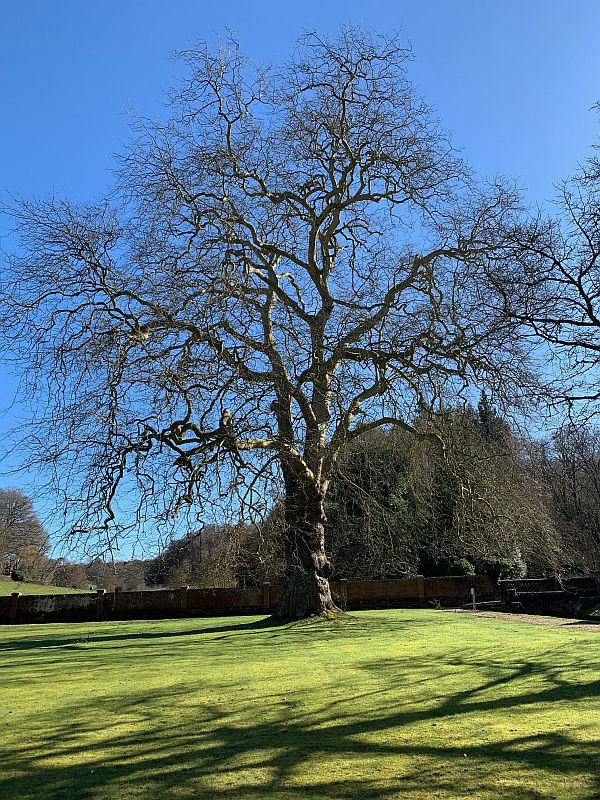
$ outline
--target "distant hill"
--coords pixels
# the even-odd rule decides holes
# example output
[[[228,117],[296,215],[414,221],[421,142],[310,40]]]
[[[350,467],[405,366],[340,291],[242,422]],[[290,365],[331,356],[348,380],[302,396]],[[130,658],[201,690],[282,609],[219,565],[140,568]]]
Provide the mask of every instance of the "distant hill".
[[[79,593],[85,590],[42,584],[26,582],[16,582],[9,578],[2,577],[0,580],[0,596],[7,596],[14,592],[19,592],[25,595],[43,595],[56,594]]]

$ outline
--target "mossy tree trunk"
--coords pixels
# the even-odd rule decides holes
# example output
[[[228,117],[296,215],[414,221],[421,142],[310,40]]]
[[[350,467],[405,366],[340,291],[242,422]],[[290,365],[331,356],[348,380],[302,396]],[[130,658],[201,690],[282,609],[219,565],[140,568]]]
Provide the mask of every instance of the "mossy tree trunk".
[[[299,480],[289,473],[286,478],[285,523],[285,543],[286,569],[280,602],[275,612],[275,616],[281,618],[298,619],[338,610],[332,598],[328,579],[332,573],[332,566],[325,552],[325,529],[326,521],[323,492],[309,482]]]

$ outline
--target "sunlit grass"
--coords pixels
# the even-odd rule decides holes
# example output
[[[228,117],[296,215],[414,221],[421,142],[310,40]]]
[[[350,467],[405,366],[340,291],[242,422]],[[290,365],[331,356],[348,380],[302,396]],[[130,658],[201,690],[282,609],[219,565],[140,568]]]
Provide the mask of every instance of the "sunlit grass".
[[[0,797],[4,800],[155,798],[369,798],[525,800],[557,798],[591,800],[600,796],[597,774],[600,732],[600,635],[594,632],[479,618],[448,612],[403,610],[356,613],[339,620],[278,625],[257,617],[11,627],[0,627],[0,669],[4,722],[0,734]]]
[[[45,584],[31,583],[23,581],[0,580],[0,596],[7,596],[14,592],[19,592],[24,595],[45,595],[56,594],[79,593],[87,590],[81,590]]]

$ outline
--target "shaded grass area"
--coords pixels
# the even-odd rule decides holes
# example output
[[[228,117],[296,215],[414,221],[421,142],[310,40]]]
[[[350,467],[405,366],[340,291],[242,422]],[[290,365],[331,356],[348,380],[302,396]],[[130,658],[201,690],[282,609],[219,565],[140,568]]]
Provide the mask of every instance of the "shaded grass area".
[[[600,640],[598,633],[479,618],[449,612],[393,610],[350,614],[345,619],[279,624],[257,617],[9,627],[0,627],[0,674],[5,722],[0,729],[0,797],[4,800],[154,798],[277,798],[365,798],[536,800],[559,798],[586,800],[600,797],[598,766],[600,730]]]
[[[85,592],[86,590],[75,589],[45,584],[31,583],[23,581],[0,580],[0,596],[7,596],[14,592],[19,592],[24,595],[40,595],[63,594],[69,594]]]
[[[600,621],[600,604],[595,604],[584,609],[584,616],[591,619],[595,621],[596,620]]]

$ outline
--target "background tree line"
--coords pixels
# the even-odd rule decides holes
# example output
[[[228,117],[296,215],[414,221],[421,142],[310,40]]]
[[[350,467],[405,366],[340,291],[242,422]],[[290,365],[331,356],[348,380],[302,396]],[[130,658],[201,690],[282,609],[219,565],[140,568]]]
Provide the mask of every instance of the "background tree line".
[[[600,432],[592,427],[565,424],[547,441],[518,436],[495,412],[484,393],[476,409],[449,410],[434,422],[445,444],[445,453],[428,440],[403,431],[373,432],[350,444],[339,459],[326,506],[331,561],[337,578],[372,579],[425,575],[488,573],[492,578],[600,573]],[[97,558],[85,564],[49,558],[49,540],[28,499],[18,490],[1,490],[0,495],[0,542],[5,574],[67,586],[136,589],[189,585],[205,587],[248,586],[281,581],[285,567],[281,547],[284,525],[281,503],[276,503],[262,525],[208,525],[184,537],[172,540],[156,558],[106,562]]]

